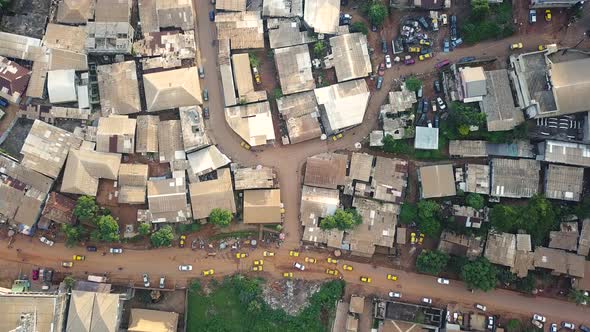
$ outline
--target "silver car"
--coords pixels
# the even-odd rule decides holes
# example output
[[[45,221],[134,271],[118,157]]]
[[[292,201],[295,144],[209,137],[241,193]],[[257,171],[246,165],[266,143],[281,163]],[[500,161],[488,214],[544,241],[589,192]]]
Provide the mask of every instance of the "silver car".
[[[180,265],[179,267],[179,271],[192,271],[192,265]]]
[[[426,304],[430,304],[428,305],[432,304],[432,300],[433,299],[429,298],[424,297],[423,299],[422,297],[422,303]]]
[[[143,275],[143,279],[144,287],[149,288],[150,286],[149,278],[147,274],[144,273]]]
[[[389,295],[390,298],[401,298],[401,293],[397,292],[390,291],[388,295]]]
[[[121,248],[110,248],[109,251],[111,254],[121,254],[123,253],[123,249]]]

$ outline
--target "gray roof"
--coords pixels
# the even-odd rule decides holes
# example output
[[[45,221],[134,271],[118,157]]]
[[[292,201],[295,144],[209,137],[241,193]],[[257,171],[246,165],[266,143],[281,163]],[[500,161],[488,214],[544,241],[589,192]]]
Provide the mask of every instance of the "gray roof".
[[[296,16],[303,17],[303,0],[264,0],[263,3],[262,15],[266,17],[289,17]]]
[[[489,233],[484,254],[484,255],[491,263],[512,267],[514,266],[516,250],[516,235],[508,233]]]
[[[550,73],[554,96],[559,114],[568,114],[581,112],[590,110],[590,107],[587,100],[588,93],[590,92],[590,57],[582,59],[564,62],[552,63]]]
[[[336,72],[336,76],[339,82],[347,81],[352,79],[365,77],[372,72],[371,64],[368,49],[368,45],[366,36],[360,32],[358,33],[350,33],[330,38],[330,44],[332,48],[333,60]]]
[[[301,31],[301,29],[298,22],[289,21],[279,23],[277,28],[268,30],[270,46],[273,49],[297,45],[310,43],[316,41],[317,39],[306,31]],[[268,1],[264,1],[265,5]]]
[[[285,95],[315,89],[315,82],[312,73],[311,59],[307,45],[299,45],[274,50],[274,57],[280,81],[282,92]]]
[[[495,196],[515,198],[531,197],[539,192],[539,179],[540,165],[539,161],[527,159],[510,159],[494,158],[491,162],[492,172],[491,185],[492,183],[491,195]]]
[[[548,198],[571,201],[580,201],[583,192],[584,172],[583,168],[549,164],[546,171],[544,184],[545,194]]]
[[[487,141],[455,140],[451,140],[449,143],[449,156],[468,157],[487,157],[487,153],[486,149]]]
[[[421,185],[421,198],[445,197],[450,196],[456,196],[456,191],[455,180],[453,170],[453,166],[450,164],[439,165],[423,166],[418,169],[418,174]]]
[[[318,137],[322,134],[319,121],[319,111],[315,95],[312,91],[289,95],[276,100],[279,112],[286,123],[291,143],[296,143],[311,139]]]
[[[487,127],[489,131],[499,131],[510,130],[524,122],[524,117],[522,111],[516,106],[512,96],[507,69],[500,69],[502,70],[486,71],[485,73],[488,92],[483,98],[483,100],[480,104],[482,111],[486,113],[487,117]]]
[[[416,131],[414,145],[415,149],[432,150],[438,150],[439,146],[439,129],[437,128],[423,127],[417,126]]]
[[[577,253],[578,255],[587,256],[590,252],[590,219],[586,219],[582,221],[582,227],[580,235],[578,249]]]
[[[539,155],[538,159],[548,162],[559,163],[586,167],[590,167],[590,145],[587,145],[578,143],[547,140],[547,141],[539,143],[538,147],[539,151]]]
[[[465,191],[488,195],[490,194],[490,166],[486,165],[472,164],[466,164],[466,184]]]

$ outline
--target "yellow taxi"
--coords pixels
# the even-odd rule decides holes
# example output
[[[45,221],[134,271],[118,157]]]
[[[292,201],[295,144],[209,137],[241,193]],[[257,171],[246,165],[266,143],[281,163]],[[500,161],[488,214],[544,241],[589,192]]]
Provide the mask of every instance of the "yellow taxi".
[[[254,266],[252,267],[252,271],[259,272],[263,271],[263,266],[259,265],[260,266]]]
[[[387,274],[387,280],[390,280],[395,281],[399,278],[396,276],[391,274]]]
[[[284,272],[283,275],[284,278],[291,279],[293,278],[293,273],[291,272]]]
[[[255,260],[254,263],[255,266],[259,266],[258,265],[262,266],[264,263],[264,261],[262,260]]]
[[[425,237],[426,236],[422,233],[421,232],[418,238],[418,244],[421,244],[419,245],[423,244],[423,242]]]
[[[343,265],[343,269],[348,271],[352,271],[353,269],[354,268],[350,265],[345,265],[347,264]]]
[[[238,259],[242,259],[248,257],[248,254],[246,253],[236,253],[236,258]]]
[[[523,48],[523,43],[521,42],[517,43],[515,43],[510,45],[510,49],[512,50],[521,49]]]
[[[180,248],[184,248],[185,247],[186,239],[187,238],[186,235],[181,235],[180,237],[179,246]]]
[[[247,150],[250,150],[251,148],[251,146],[247,143],[243,141],[240,144],[241,147]]]
[[[371,283],[372,281],[373,280],[369,277],[361,276],[360,279],[361,282],[367,283]]]
[[[315,258],[311,257],[305,257],[305,262],[307,263],[314,264],[318,261]]]
[[[341,133],[337,134],[332,136],[332,140],[335,141],[342,138],[343,136],[343,134]]]
[[[415,244],[416,242],[416,233],[412,232],[411,235],[411,244]]]
[[[73,262],[68,262],[64,261],[63,263],[62,261],[62,267],[64,267],[69,268],[73,266]]]
[[[408,52],[413,53],[419,53],[421,50],[421,48],[419,47],[409,47]]]
[[[74,255],[73,258],[74,261],[81,261],[85,260],[85,256],[83,255]]]
[[[545,12],[545,19],[547,22],[551,21],[552,17],[552,15],[550,9],[546,9]]]
[[[289,253],[289,256],[294,257],[299,257],[299,253],[300,252],[291,250]]]
[[[419,56],[419,60],[422,61],[426,60],[427,59],[432,58],[433,54],[431,53],[426,53],[428,54],[421,55]]]
[[[273,252],[268,251],[264,251],[263,254],[264,257],[274,257],[275,255],[275,253]]]
[[[327,260],[327,262],[333,264],[337,264],[338,262],[339,261],[330,257],[328,257]]]
[[[203,270],[202,273],[203,276],[210,276],[214,275],[214,269],[209,269],[207,270]]]
[[[325,273],[329,275],[338,276],[339,272],[338,271],[334,269],[329,269],[329,268],[325,270]]]

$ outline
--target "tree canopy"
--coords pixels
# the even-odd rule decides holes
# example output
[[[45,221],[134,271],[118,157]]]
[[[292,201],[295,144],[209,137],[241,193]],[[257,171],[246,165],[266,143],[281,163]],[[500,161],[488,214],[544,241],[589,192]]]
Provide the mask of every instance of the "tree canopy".
[[[321,220],[320,225],[320,229],[327,230],[336,228],[340,230],[344,230],[351,229],[362,223],[362,218],[355,209],[347,209],[345,210],[341,209],[337,209],[334,214],[325,218]]]
[[[460,103],[456,102],[451,104],[448,121],[450,125],[455,128],[458,132],[460,136],[467,136],[470,132],[470,127],[475,126],[481,128],[485,126],[487,117],[485,113],[474,107]]]
[[[405,85],[408,90],[416,92],[422,87],[422,81],[417,78],[413,76],[411,76],[405,80]]]
[[[404,202],[401,206],[399,218],[400,223],[405,224],[409,224],[416,221],[417,217],[418,211],[416,204]]]
[[[65,242],[66,246],[71,247],[79,243],[84,233],[84,231],[82,227],[78,226],[74,226],[67,224],[62,224],[62,231],[64,232],[65,238]]]
[[[167,225],[161,227],[151,235],[150,239],[151,243],[154,247],[160,247],[171,246],[174,236],[173,231],[171,226]]]
[[[490,8],[488,0],[472,0],[471,2],[471,6],[472,10],[471,13],[472,17],[477,18],[483,18],[489,14]]]
[[[366,35],[368,34],[368,29],[364,22],[358,21],[359,22],[354,22],[350,27],[350,31],[353,32],[360,32]]]
[[[214,208],[211,212],[209,216],[209,222],[221,227],[227,227],[231,222],[233,218],[231,211],[230,211],[226,209]]]
[[[572,289],[568,295],[569,299],[577,304],[586,304],[590,303],[590,296],[589,296],[585,294],[588,294],[581,290],[573,289]]]
[[[119,241],[119,227],[117,222],[112,216],[108,215],[104,215],[97,218],[96,223],[97,228],[91,233],[91,239],[95,241],[108,242],[115,242]]]
[[[497,278],[496,268],[484,257],[479,257],[478,259],[466,263],[462,268],[461,277],[470,289],[478,289],[486,292],[496,288]]]
[[[439,236],[441,230],[440,217],[441,208],[435,201],[429,200],[422,200],[417,204],[418,210],[418,218],[417,222],[419,230],[428,236],[435,238]]]
[[[369,7],[367,15],[368,15],[369,21],[373,24],[377,26],[381,26],[385,20],[388,14],[388,10],[387,8],[383,3],[379,2],[373,2]]]
[[[254,67],[259,67],[261,62],[260,63],[260,59],[253,53],[249,53],[249,61],[251,66]]]
[[[151,230],[151,226],[147,223],[141,223],[138,227],[138,232],[141,236],[145,236],[149,235],[149,234]]]
[[[316,57],[323,57],[325,54],[326,50],[326,46],[324,42],[325,41],[320,40],[316,42],[313,47],[314,55],[315,53]]]
[[[433,275],[437,275],[441,273],[445,268],[449,260],[449,256],[445,253],[437,250],[423,250],[418,257],[416,263],[416,267],[419,272]]]
[[[89,196],[82,196],[77,199],[76,205],[72,213],[79,219],[84,220],[91,220],[95,218],[97,214],[99,209],[96,203],[94,198]]]
[[[483,196],[479,194],[475,193],[469,193],[466,197],[465,201],[467,205],[477,210],[479,210],[483,208],[485,203]]]

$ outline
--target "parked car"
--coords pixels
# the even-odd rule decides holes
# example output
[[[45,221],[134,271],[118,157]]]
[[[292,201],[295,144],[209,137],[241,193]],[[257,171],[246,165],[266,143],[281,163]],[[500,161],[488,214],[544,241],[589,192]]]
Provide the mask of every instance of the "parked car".
[[[454,15],[453,14],[450,18],[451,24],[452,26],[456,26],[457,22],[457,17]]]
[[[496,323],[496,318],[493,316],[488,316],[487,323],[487,328],[491,330],[493,330],[494,327]]]
[[[441,87],[440,80],[436,79],[438,80],[434,80],[434,89],[436,93],[440,93],[442,91]]]
[[[247,150],[250,150],[251,148],[251,146],[247,143],[243,141],[240,144],[241,147]]]
[[[33,281],[34,279],[35,281],[39,279],[39,268],[34,268],[32,271],[31,276]]]
[[[575,330],[575,324],[574,324],[570,322],[562,322],[561,326],[564,328],[572,330]]]
[[[204,69],[203,67],[199,67],[198,70],[199,76],[202,80],[205,76]]]
[[[556,323],[552,323],[550,326],[550,332],[556,332],[558,331],[558,327]],[[583,332],[582,326],[580,326],[580,328]],[[585,332],[590,332],[590,330],[588,331]]]
[[[385,40],[381,40],[382,52],[385,54],[389,53],[388,52],[387,46],[387,42]]]
[[[215,272],[214,269],[206,269],[208,270],[203,270],[202,273],[203,276],[210,276],[214,275]]]
[[[293,273],[291,272],[284,272],[283,275],[284,278],[291,279],[293,278]]]
[[[461,45],[463,42],[464,41],[460,38],[456,38],[455,40],[451,41],[451,45],[452,49],[454,49]]]
[[[476,57],[472,56],[467,56],[469,57],[464,57],[458,60],[460,61],[457,62],[461,63],[470,62],[476,60]]]
[[[293,257],[297,257],[299,256],[299,252],[297,251],[292,250],[289,252],[289,256]]]
[[[550,9],[546,9],[545,12],[545,19],[548,23],[549,22],[552,20],[552,14]]]
[[[347,271],[352,271],[353,269],[354,268],[350,265],[345,264],[344,266],[343,264],[343,269]]]
[[[426,30],[428,30],[430,29],[430,25],[428,21],[431,19],[429,17],[428,20],[423,16],[420,16],[418,19],[418,21],[422,27]]]
[[[184,234],[180,236],[179,241],[179,246],[180,248],[184,248],[186,243],[186,237],[187,239],[186,234],[185,236]]]
[[[97,247],[95,246],[87,246],[86,249],[88,252],[95,252],[97,251]]]
[[[215,10],[210,10],[209,13],[209,19],[211,22],[215,21]]]
[[[238,259],[242,259],[248,257],[248,254],[246,253],[236,253],[235,257]]]
[[[426,53],[428,54],[421,55],[419,56],[419,60],[422,61],[427,60],[425,59],[429,59],[433,57],[433,53]]]
[[[450,42],[448,38],[445,38],[443,44],[443,52],[447,53],[450,52]]]
[[[331,264],[338,264],[338,260],[334,259],[330,257],[328,257],[326,261]]]
[[[208,101],[209,96],[208,95],[208,90],[206,87],[203,91],[203,97],[204,101]]]
[[[457,31],[456,27],[452,26],[450,29],[450,36],[451,40],[456,40],[458,37]]]
[[[397,292],[390,291],[388,294],[390,298],[401,298],[401,293]]]
[[[446,105],[442,98],[441,97],[437,97],[437,102],[441,110],[445,110],[446,109]]]
[[[441,21],[443,26],[446,26],[448,23],[448,18],[447,14],[442,14],[440,17]]]
[[[50,240],[44,236],[43,236],[38,240],[43,243],[49,246],[53,246],[54,245],[54,241]]]
[[[209,119],[210,118],[209,109],[208,107],[204,107],[203,110],[203,116],[205,119]]]
[[[257,67],[253,67],[252,69],[252,73],[253,72],[256,84],[261,84],[261,77],[258,71]]]
[[[429,40],[421,39],[419,42],[420,45],[429,46],[431,46],[431,42]]]
[[[543,323],[540,323],[542,322],[536,320],[532,320],[531,323],[536,327],[540,329],[543,329],[544,327]]]
[[[530,9],[529,14],[529,23],[536,23],[537,20],[536,11],[535,9]]]
[[[377,71],[379,76],[383,76],[385,72],[385,65],[384,63],[380,63],[378,67],[378,71]]]
[[[192,265],[180,265],[179,267],[179,271],[192,271]]]
[[[43,281],[47,282],[51,282],[53,277],[54,270],[52,269],[46,269],[43,275]]]
[[[421,302],[425,304],[430,304],[428,305],[432,304],[432,299],[430,298],[423,297],[421,300]]]
[[[121,254],[123,253],[123,249],[121,248],[110,248],[109,251],[111,254]]]
[[[305,257],[304,261],[307,263],[314,264],[317,262],[317,259],[312,257]]]
[[[329,275],[338,276],[339,274],[338,270],[332,269],[327,268],[325,271],[325,273]]]
[[[159,282],[159,288],[163,289],[164,287],[165,289],[165,277],[160,277]]]
[[[150,283],[148,274],[146,274],[144,273],[142,277],[144,285],[144,287],[148,288],[150,287]]]
[[[409,47],[408,50],[408,52],[413,53],[420,53],[421,48],[419,47]]]
[[[589,327],[585,325],[580,325],[580,327],[579,327],[581,331],[586,332],[590,332],[590,327]],[[551,324],[554,325],[556,326],[557,329],[557,324]]]
[[[8,107],[9,104],[7,100],[3,98],[0,97],[0,106],[3,107]]]
[[[388,54],[386,55],[385,56],[385,64],[386,68],[390,68],[392,67],[392,63],[391,58],[389,54]]]
[[[379,76],[376,82],[376,86],[377,90],[380,90],[382,86],[383,83],[383,79],[384,80],[382,76]]]
[[[294,267],[299,270],[303,271],[305,270],[305,266],[297,262],[296,261],[293,265],[293,267]]]
[[[370,277],[362,276],[361,275],[360,280],[361,282],[366,283],[371,283],[372,281],[372,279]]]
[[[437,281],[439,284],[448,285],[450,284],[448,283],[450,283],[448,279],[442,278],[438,278]]]
[[[533,320],[535,320],[545,323],[546,321],[546,317],[538,314],[533,314]]]
[[[394,275],[390,274],[387,274],[387,280],[397,281],[398,277]]]
[[[263,254],[264,257],[274,257],[275,255],[275,253],[273,252],[268,251],[264,251]]]
[[[522,42],[518,42],[518,43],[511,44],[510,46],[510,50],[522,49],[523,48],[523,44]]]
[[[476,309],[480,310],[485,312],[487,309],[488,308],[484,305],[475,303],[477,304],[475,304]]]
[[[62,267],[69,268],[73,267],[73,262],[69,261],[65,261],[63,262],[62,263]]]
[[[413,59],[406,59],[408,60],[404,60],[404,64],[407,65],[411,65],[415,63],[415,60]]]
[[[85,260],[85,256],[83,255],[73,255],[73,260],[76,261],[81,261]]]
[[[450,61],[447,59],[443,59],[445,60],[439,61],[439,62],[435,64],[435,68],[438,69],[440,69],[446,66],[450,65]]]

